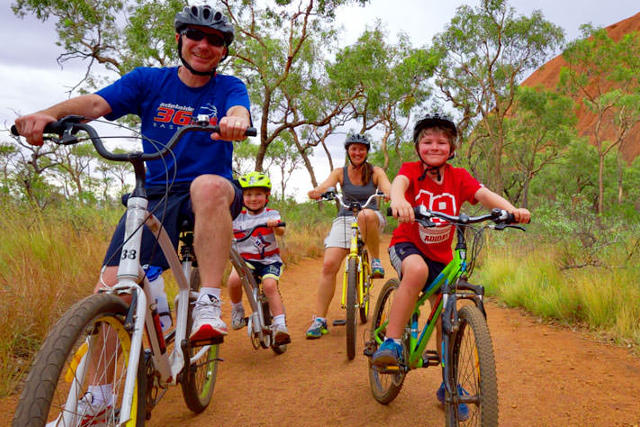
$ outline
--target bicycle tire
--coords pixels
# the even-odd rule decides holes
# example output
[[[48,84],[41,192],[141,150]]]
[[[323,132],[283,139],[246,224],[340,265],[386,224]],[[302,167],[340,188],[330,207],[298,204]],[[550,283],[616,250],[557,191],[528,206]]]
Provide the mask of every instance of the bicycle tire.
[[[371,275],[371,270],[368,253],[366,249],[364,249],[361,256],[362,261],[361,262],[362,268],[363,288],[362,299],[360,302],[359,310],[360,320],[361,324],[366,324],[368,320],[370,308],[370,297]]]
[[[355,356],[356,342],[357,319],[356,316],[357,294],[358,266],[356,258],[351,258],[348,260],[347,275],[347,288],[346,311],[346,347],[348,360],[353,360]]]
[[[465,425],[498,426],[498,396],[494,354],[491,339],[486,321],[480,310],[474,306],[464,306],[459,310],[460,327],[452,340],[450,356],[450,383],[460,385],[464,390],[465,397],[469,397],[476,402],[467,404],[469,413],[469,418],[463,421]],[[458,419],[457,405],[445,399],[446,426],[456,426],[462,421]]]
[[[131,345],[131,336],[122,324],[129,308],[120,298],[109,294],[93,294],[76,303],[63,316],[53,327],[36,355],[23,389],[13,421],[13,426],[41,426],[60,418],[61,425],[87,425],[102,419],[101,425],[115,426],[120,424],[120,416],[128,361]],[[96,418],[81,417],[76,405],[87,392],[89,385],[105,384],[110,381],[113,386],[113,404]],[[143,426],[145,419],[146,373],[144,359],[140,356],[133,398],[130,425]],[[103,340],[107,335],[111,336],[109,349],[102,346],[98,351],[95,340]],[[95,355],[93,364],[82,372],[81,365],[91,362],[84,358],[91,354]],[[79,387],[74,400],[70,394],[71,385]],[[68,398],[76,401],[75,406],[64,408]]]
[[[185,367],[185,371],[181,377],[181,385],[183,397],[188,408],[195,413],[199,413],[205,410],[211,401],[214,389],[217,373],[219,353],[219,344],[209,345],[209,349],[204,353],[189,367]],[[192,291],[198,292],[200,285],[200,276],[197,268],[193,268],[191,272],[190,281],[190,287]],[[190,301],[188,313],[187,331],[191,331],[192,319],[192,310],[196,301]],[[201,348],[188,345],[188,357],[190,359],[199,352]]]
[[[406,373],[401,370],[396,373],[381,373],[371,364],[371,358],[369,358],[369,380],[371,391],[376,401],[383,404],[387,404],[394,400],[401,390]],[[395,292],[399,286],[399,281],[396,279],[389,279],[382,288],[378,296],[372,319],[370,335],[370,340],[374,342],[375,336],[375,330],[379,328],[383,323],[389,319],[390,311]],[[380,332],[383,338],[385,336],[385,329]]]

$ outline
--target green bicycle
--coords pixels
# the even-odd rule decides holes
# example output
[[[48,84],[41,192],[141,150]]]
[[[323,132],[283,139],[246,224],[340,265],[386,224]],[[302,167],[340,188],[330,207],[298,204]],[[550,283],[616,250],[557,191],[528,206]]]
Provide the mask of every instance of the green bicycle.
[[[375,399],[382,404],[388,404],[398,395],[406,374],[411,370],[424,367],[440,365],[445,389],[444,407],[447,426],[456,426],[464,420],[471,425],[498,425],[498,395],[494,354],[483,302],[484,287],[467,282],[473,270],[473,264],[481,248],[483,232],[488,228],[502,230],[509,227],[524,230],[521,226],[507,224],[514,222],[513,216],[503,210],[495,209],[489,214],[473,217],[463,214],[452,216],[428,210],[423,206],[414,208],[416,221],[428,228],[436,225],[430,219],[435,217],[445,220],[456,227],[457,243],[453,259],[431,283],[424,288],[415,305],[409,321],[402,336],[403,360],[399,366],[382,369],[371,364],[371,357],[384,340],[390,310],[395,293],[399,286],[399,280],[394,278],[386,282],[379,295],[374,312],[372,326],[364,354],[369,357],[369,380],[372,393]],[[442,321],[442,346],[440,352],[425,349],[440,316]],[[420,308],[431,296],[437,294],[436,300],[424,327],[419,331]],[[476,229],[471,254],[467,253],[465,230],[475,224],[489,221],[494,222]],[[458,300],[469,300],[474,303],[458,307]],[[468,414],[460,414],[459,407],[467,405]]]

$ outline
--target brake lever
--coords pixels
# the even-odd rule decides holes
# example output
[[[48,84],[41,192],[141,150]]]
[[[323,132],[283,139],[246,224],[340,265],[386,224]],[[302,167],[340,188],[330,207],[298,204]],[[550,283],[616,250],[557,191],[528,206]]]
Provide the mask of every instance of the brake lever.
[[[415,221],[422,225],[426,227],[436,227],[436,224],[431,221],[429,220],[431,219],[419,219],[417,217]]]
[[[519,225],[507,224],[502,223],[500,224],[493,225],[490,227],[496,230],[503,230],[506,228],[513,228],[518,229],[524,232],[526,232],[526,229],[523,227]]]

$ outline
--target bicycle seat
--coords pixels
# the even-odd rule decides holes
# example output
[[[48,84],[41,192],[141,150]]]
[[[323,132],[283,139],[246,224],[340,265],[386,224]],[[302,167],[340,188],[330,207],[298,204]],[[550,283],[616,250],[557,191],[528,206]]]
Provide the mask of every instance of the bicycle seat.
[[[188,219],[184,219],[179,228],[179,232],[182,233],[189,232],[193,232],[194,226],[193,221],[187,218]]]

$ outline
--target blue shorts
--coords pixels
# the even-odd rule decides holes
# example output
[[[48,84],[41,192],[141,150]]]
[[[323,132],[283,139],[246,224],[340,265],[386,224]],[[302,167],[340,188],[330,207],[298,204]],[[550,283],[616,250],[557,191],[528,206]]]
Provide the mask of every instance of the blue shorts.
[[[246,264],[249,265],[256,280],[262,280],[268,278],[272,278],[278,281],[281,275],[283,266],[282,262],[274,262],[270,264],[264,264],[254,261],[245,260]]]
[[[183,223],[188,222],[187,230],[193,230],[194,218],[188,184],[181,185],[177,184],[172,187],[170,194],[165,200],[164,196],[166,190],[165,186],[147,188],[148,210],[158,218],[166,230],[177,251],[179,236]],[[140,260],[141,265],[147,264],[161,267],[165,271],[169,266],[153,233],[145,226],[143,230],[142,245]],[[125,229],[125,215],[123,214],[112,237],[111,241],[103,262],[103,266],[115,266],[119,264]],[[230,208],[232,218],[238,217],[243,205],[242,192],[237,182],[232,182],[235,191],[234,198]],[[129,195],[125,195],[122,200],[125,205]]]
[[[423,290],[425,290],[428,286],[442,271],[446,265],[442,263],[434,261],[425,256],[413,243],[407,242],[400,242],[388,249],[391,263],[396,270],[400,278],[402,277],[401,272],[401,265],[403,260],[410,255],[416,254],[420,256],[425,262],[429,270],[428,277]]]

